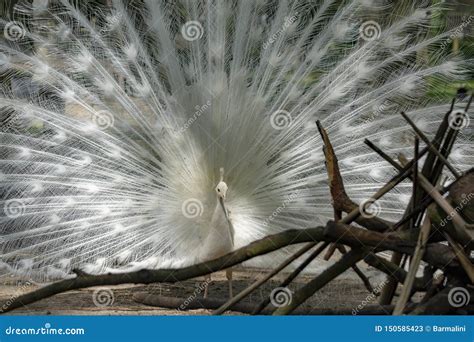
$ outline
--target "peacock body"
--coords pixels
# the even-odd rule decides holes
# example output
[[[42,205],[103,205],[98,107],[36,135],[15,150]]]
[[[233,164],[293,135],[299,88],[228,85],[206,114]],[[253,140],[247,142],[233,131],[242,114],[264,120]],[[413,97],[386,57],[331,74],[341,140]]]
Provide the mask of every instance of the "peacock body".
[[[391,154],[403,152],[411,156],[412,134],[398,112],[404,110],[429,136],[450,105],[436,100],[432,85],[463,79],[472,64],[469,56],[453,55],[444,45],[457,28],[438,28],[443,9],[425,1],[395,4],[373,0],[337,1],[241,1],[108,1],[106,5],[84,5],[65,0],[21,3],[14,9],[21,20],[2,19],[4,38],[0,45],[0,59],[2,124],[0,133],[0,247],[2,269],[42,281],[66,276],[76,267],[93,273],[143,267],[179,267],[207,259],[206,240],[213,232],[220,167],[224,167],[228,189],[226,200],[235,232],[234,247],[240,247],[269,234],[288,229],[305,228],[324,223],[333,216],[321,144],[314,121],[321,120],[334,144],[349,195],[358,202],[369,198],[394,171],[362,143],[368,137]],[[381,214],[389,218],[398,216],[406,205],[410,185],[406,183],[380,201]],[[473,163],[472,128],[465,127],[452,156],[453,165],[462,169]]]

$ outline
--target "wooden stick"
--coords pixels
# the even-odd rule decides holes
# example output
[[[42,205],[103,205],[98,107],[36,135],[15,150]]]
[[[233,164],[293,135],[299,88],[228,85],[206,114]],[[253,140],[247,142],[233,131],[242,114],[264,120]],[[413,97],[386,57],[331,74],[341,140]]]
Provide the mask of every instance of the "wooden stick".
[[[446,233],[444,234],[448,242],[451,246],[459,261],[461,265],[464,269],[470,280],[473,285],[474,283],[474,266],[464,252],[463,248],[448,234],[450,233]]]
[[[417,245],[413,254],[411,261],[409,270],[406,278],[404,283],[402,291],[395,306],[393,313],[393,315],[401,315],[403,312],[408,300],[410,295],[411,295],[416,275],[420,265],[422,257],[424,253],[429,236],[431,228],[431,222],[430,217],[426,216],[423,224],[420,230]]]
[[[411,254],[416,246],[416,243],[409,238],[413,234],[409,231],[405,231],[388,233],[381,233],[369,231],[340,223],[336,223],[329,221],[325,231],[323,240],[328,241],[337,241],[353,248],[375,248],[376,252],[387,250],[391,250],[405,254]],[[423,258],[426,262],[438,268],[444,269],[450,265],[453,267],[459,267],[459,263],[455,260],[455,255],[451,248],[443,244],[437,243],[431,243],[427,245]]]
[[[225,303],[220,307],[213,312],[213,315],[220,315],[230,308],[235,304],[247,296],[252,292],[274,276],[289,265],[295,260],[308,251],[316,245],[316,243],[309,243],[303,247],[289,258],[282,263],[276,268],[274,269],[261,279],[258,280],[235,296],[231,298]]]
[[[374,289],[371,284],[370,281],[356,264],[355,264],[351,267],[361,280],[368,291],[369,293],[373,293],[374,291]],[[343,254],[343,255],[347,253],[347,251],[344,245],[338,244],[337,245],[338,250]]]
[[[412,180],[412,184],[413,188],[412,193],[412,205],[411,212],[414,212],[416,208],[417,204],[418,181],[418,161],[419,145],[419,141],[418,137],[415,137],[414,156],[414,160],[417,160],[413,163]],[[415,227],[416,223],[417,223],[415,218],[412,219],[411,227]]]
[[[434,202],[433,198],[429,196],[426,196],[419,205],[415,207],[414,211],[409,214],[404,216],[400,221],[394,224],[393,231],[400,227],[414,217],[415,215],[420,214],[432,203]],[[382,151],[374,144],[367,139],[366,144],[370,146],[375,151],[383,158],[398,170],[400,171],[403,170],[403,167]],[[455,184],[462,178],[459,178],[447,186],[438,191],[443,195]],[[421,153],[425,152],[427,148],[424,148]],[[412,176],[409,177],[412,178]]]
[[[322,243],[315,251],[310,254],[307,259],[294,270],[278,287],[286,287],[309,265],[318,255],[324,251],[324,249],[330,244],[327,242]],[[251,313],[255,315],[258,314],[269,304],[271,300],[269,296],[266,299],[259,303],[258,307]]]
[[[326,252],[326,253],[323,258],[326,262],[327,261],[332,257],[335,252],[337,248],[337,245],[333,243],[332,242],[329,246],[329,247]]]
[[[406,114],[406,113],[402,111],[401,114],[403,117],[410,125],[413,129],[417,135],[417,136],[423,140],[430,150],[433,153],[442,161],[455,177],[455,178],[459,178],[461,175],[451,164],[438,150],[431,142],[416,125]]]
[[[396,279],[398,283],[404,283],[407,275],[407,272],[402,268],[390,261],[380,257],[372,253],[367,255],[364,259],[365,262],[371,266],[379,270]],[[426,290],[426,280],[422,278],[415,278],[414,289],[418,291],[422,291]]]
[[[419,177],[419,183],[423,188],[433,199],[444,212],[448,215],[452,217],[452,221],[456,231],[456,235],[466,243],[471,244],[472,238],[466,229],[467,225],[463,218],[460,215],[451,205],[439,192],[424,176],[420,174]],[[400,154],[399,159],[401,163],[406,165],[407,161],[406,157],[402,154]]]
[[[441,172],[441,168],[435,167],[436,157],[434,153],[430,152],[427,156],[422,168],[421,173],[427,177],[427,179],[436,183]],[[445,136],[447,131],[449,131],[449,116],[452,112],[454,107],[455,99],[453,98],[449,111],[444,115],[443,120],[439,126],[432,143],[433,147],[438,148],[441,144]],[[380,304],[390,304],[392,301],[397,287],[397,283],[394,278],[389,278],[388,282],[384,288],[380,297]],[[392,262],[399,265],[403,256],[397,252],[392,255]],[[419,213],[413,215],[414,220],[416,223],[423,214],[424,208],[421,208]],[[411,214],[411,207],[408,207],[403,216],[404,219]],[[419,199],[424,199],[426,195],[424,191],[420,191]],[[407,228],[405,223],[397,228],[403,229]],[[441,166],[444,164],[436,163],[436,165],[440,164]],[[391,161],[391,158],[387,159]]]
[[[292,297],[288,305],[278,308],[272,315],[286,315],[291,313],[317,291],[323,287],[328,283],[341,274],[354,264],[361,260],[368,252],[366,249],[354,249],[344,255],[341,259],[331,266],[329,267],[314,279],[297,291],[295,293]]]
[[[316,122],[316,123],[324,143],[324,151],[326,162],[326,166],[329,182],[330,191],[335,214],[339,216],[340,220],[340,213],[345,212],[352,215],[359,210],[359,205],[352,201],[347,195],[339,168],[338,161],[331,143],[329,137],[319,121]],[[369,230],[380,231],[380,232],[392,229],[393,223],[377,217],[369,218],[365,218],[359,215],[352,219]],[[326,255],[324,259],[328,260],[336,248],[332,246],[331,247]],[[345,223],[350,223],[353,221],[345,221]]]

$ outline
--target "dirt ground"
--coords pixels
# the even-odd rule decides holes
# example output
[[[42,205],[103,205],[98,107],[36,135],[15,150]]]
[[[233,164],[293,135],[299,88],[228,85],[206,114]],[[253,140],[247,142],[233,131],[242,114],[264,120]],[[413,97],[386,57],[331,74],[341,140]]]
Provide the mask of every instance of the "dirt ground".
[[[209,310],[202,309],[186,311],[181,311],[165,308],[153,307],[138,303],[133,300],[133,295],[137,293],[145,293],[183,298],[196,295],[198,286],[203,284],[204,278],[199,278],[172,284],[134,285],[124,285],[107,287],[109,295],[105,297],[101,303],[94,303],[94,291],[99,288],[82,289],[56,295],[10,312],[11,315],[204,315],[211,314]],[[371,304],[375,304],[376,302],[353,271],[349,270],[311,297],[304,306],[315,308],[349,308],[356,307],[369,299]],[[234,273],[233,289],[235,294],[266,274],[269,270],[259,269],[236,269]],[[37,285],[28,285],[12,278],[0,286],[0,302],[8,301],[22,293],[31,291],[38,287]],[[279,286],[280,282],[286,277],[288,273],[281,273],[242,301],[244,302],[256,304],[268,296],[272,289]],[[228,298],[228,284],[225,277],[225,272],[217,272],[212,275],[212,282],[209,287],[209,297],[224,299]],[[315,275],[303,275],[298,277],[290,287],[292,291],[308,282]],[[377,286],[383,279],[380,274],[374,273],[370,278],[373,287]],[[204,295],[200,291],[194,300],[199,300]],[[233,312],[229,314],[242,314]]]

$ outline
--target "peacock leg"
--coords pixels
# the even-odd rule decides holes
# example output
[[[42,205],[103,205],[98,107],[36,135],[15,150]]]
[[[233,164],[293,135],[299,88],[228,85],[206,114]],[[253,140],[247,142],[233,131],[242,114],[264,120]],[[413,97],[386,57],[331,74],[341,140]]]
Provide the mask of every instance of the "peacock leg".
[[[226,271],[226,276],[228,281],[229,287],[229,298],[232,298],[233,296],[232,279],[232,268],[228,268]]]

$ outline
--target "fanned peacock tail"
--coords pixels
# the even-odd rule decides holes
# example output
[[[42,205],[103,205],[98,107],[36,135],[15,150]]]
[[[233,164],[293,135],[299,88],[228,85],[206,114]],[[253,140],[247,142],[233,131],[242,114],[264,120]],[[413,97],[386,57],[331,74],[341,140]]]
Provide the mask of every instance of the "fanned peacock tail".
[[[216,1],[110,1],[108,6],[80,6],[66,0],[17,5],[16,12],[22,20],[1,20],[5,38],[0,46],[2,124],[0,134],[0,245],[2,268],[40,280],[66,276],[72,268],[83,267],[89,272],[103,272],[128,266],[149,267],[181,266],[199,261],[200,249],[209,228],[220,167],[224,167],[229,188],[227,201],[235,231],[236,248],[282,229],[314,227],[332,217],[325,167],[315,120],[321,120],[336,149],[348,193],[357,202],[368,198],[395,172],[362,143],[364,138],[371,139],[393,155],[402,151],[410,156],[413,135],[398,113],[403,110],[430,136],[450,106],[446,101],[437,101],[437,85],[462,80],[473,61],[459,55],[451,55],[446,43],[460,27],[440,28],[443,10],[424,1],[393,5],[388,1]],[[473,164],[472,128],[465,127],[450,160],[461,170]],[[384,197],[379,205],[385,217],[398,217],[409,198],[409,182]]]

